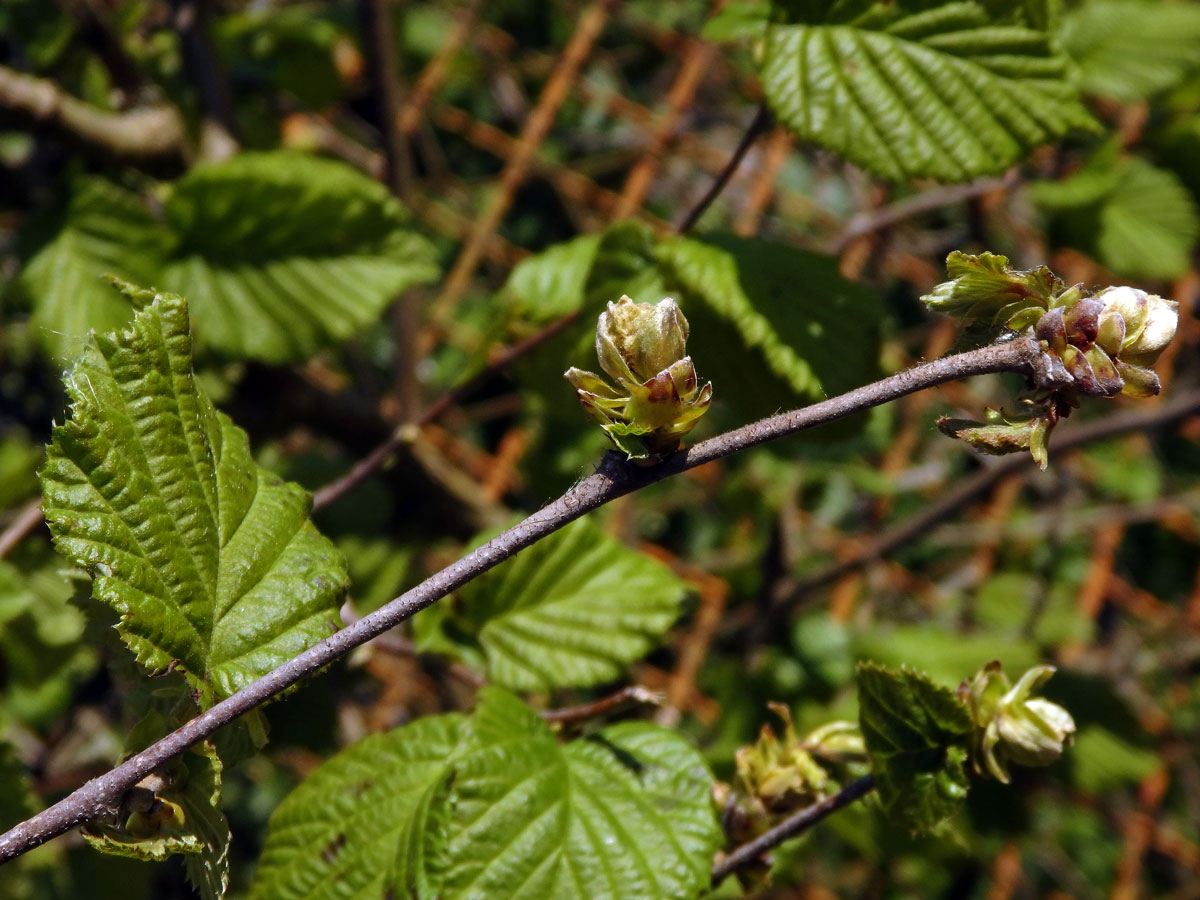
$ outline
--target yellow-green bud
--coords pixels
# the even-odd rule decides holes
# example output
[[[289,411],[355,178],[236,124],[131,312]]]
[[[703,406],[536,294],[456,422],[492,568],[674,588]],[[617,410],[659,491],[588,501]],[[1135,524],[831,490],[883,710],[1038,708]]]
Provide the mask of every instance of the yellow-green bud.
[[[617,382],[615,388],[593,373],[571,367],[564,375],[573,385],[585,410],[630,459],[655,463],[676,450],[683,435],[689,432],[711,403],[712,384],[700,388],[694,365],[685,351],[689,325],[674,300],[667,298],[656,304],[638,304],[624,295],[599,316],[596,335],[596,351],[602,369]]]
[[[1075,736],[1075,723],[1066,709],[1043,698],[1031,697],[1032,693],[1054,674],[1055,667],[1043,665],[1030,668],[1012,687],[997,660],[985,665],[971,680],[964,682],[959,691],[966,701],[972,716],[972,760],[977,773],[990,775],[1003,783],[1009,783],[1008,763],[1030,766],[1044,766],[1056,761]]]

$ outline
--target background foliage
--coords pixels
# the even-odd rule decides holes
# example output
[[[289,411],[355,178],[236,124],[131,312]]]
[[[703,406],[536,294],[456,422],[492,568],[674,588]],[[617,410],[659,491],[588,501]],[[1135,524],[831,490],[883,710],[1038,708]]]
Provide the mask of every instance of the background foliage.
[[[40,525],[0,560],[0,828],[19,821],[217,697],[328,632],[348,569],[350,618],[367,613],[589,470],[605,446],[560,377],[567,365],[591,367],[594,318],[607,300],[677,298],[692,325],[690,352],[716,394],[698,437],[862,384],[976,340],[920,306],[950,250],[991,250],[1091,287],[1131,282],[1181,301],[1180,337],[1158,366],[1166,402],[1197,396],[1197,202],[1200,186],[1200,5],[1169,0],[812,2],[220,2],[202,6],[200,36],[179,24],[193,3],[158,0],[11,0],[0,8],[0,74],[36,75],[106,115],[170,105],[182,122],[175,149],[139,158],[25,119],[0,90],[0,508],[7,527],[43,489],[63,560]],[[1054,454],[1048,473],[1015,470],[881,556],[863,550],[990,465],[935,433],[935,417],[1010,402],[1016,383],[988,377],[927,392],[830,428],[701,469],[629,497],[539,545],[181,761],[190,776],[173,802],[192,810],[219,791],[226,819],[190,821],[163,839],[206,849],[155,867],[61,839],[0,870],[4,897],[187,897],[229,878],[230,896],[289,897],[342,872],[351,895],[515,896],[496,834],[529,834],[526,860],[577,859],[593,896],[676,896],[701,891],[708,874],[693,861],[721,845],[701,772],[731,777],[735,749],[754,740],[773,700],[789,704],[800,729],[857,714],[856,663],[915,666],[948,688],[994,657],[1013,672],[1044,661],[1061,667],[1047,690],[1080,724],[1077,745],[1053,768],[1014,771],[1014,786],[974,782],[964,807],[937,837],[909,837],[871,801],[850,807],[777,855],[771,897],[1200,897],[1200,454],[1197,416]],[[205,581],[219,568],[260,565],[274,549],[300,555],[320,581],[306,624],[234,648],[207,628],[239,594]],[[106,559],[97,508],[111,501],[128,529],[164,527],[153,488],[207,497],[211,523],[179,522],[179,541],[135,559]],[[632,682],[665,692],[664,706],[560,740],[509,689],[539,708],[577,703]],[[298,490],[325,487],[391,432],[464,385],[379,471],[306,519]],[[84,346],[86,332],[127,328],[135,308],[102,273],[186,296],[195,340],[177,321]],[[136,436],[161,477],[123,494],[120,472],[88,494],[69,460]],[[265,515],[277,532],[232,546],[217,538],[227,499],[250,482],[289,516]],[[335,815],[357,783],[384,831],[342,857]],[[915,675],[908,689],[930,709],[926,730],[892,762],[905,767],[930,733],[962,730],[941,691]],[[749,127],[760,132],[726,188],[686,235],[673,228],[698,202]],[[204,600],[156,621],[115,624],[193,562],[192,577],[164,595]],[[158,394],[114,364],[131,347],[163,358]],[[915,798],[882,789],[883,807],[935,805],[957,786],[949,769]],[[628,825],[618,854],[585,824],[605,817]],[[393,56],[399,95],[390,99],[373,73],[379,52]],[[196,469],[187,448],[225,446],[234,462]],[[558,897],[575,889],[537,869],[519,875]],[[183,620],[196,634],[159,652],[149,646]],[[122,638],[155,670],[186,661],[152,682],[135,666]],[[122,392],[156,402],[112,418]],[[1080,420],[1121,414],[1117,401],[1083,408]],[[536,345],[498,368],[497,355],[533,337]],[[390,28],[362,28],[363,15],[384,7]]]

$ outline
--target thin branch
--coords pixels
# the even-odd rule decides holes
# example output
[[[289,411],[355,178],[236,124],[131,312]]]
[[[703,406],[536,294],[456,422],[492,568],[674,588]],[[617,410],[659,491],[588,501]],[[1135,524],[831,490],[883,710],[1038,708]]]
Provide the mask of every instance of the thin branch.
[[[831,814],[870,793],[876,786],[872,775],[866,775],[852,782],[836,794],[800,811],[757,838],[737,848],[714,865],[712,872],[712,883],[714,887],[735,871],[758,860],[767,852],[787,840],[800,835]]]
[[[203,112],[203,120],[201,128],[200,153],[202,159],[216,161],[228,158],[237,152],[239,142],[233,95],[214,45],[209,28],[209,0],[170,0],[173,24],[179,38],[184,64],[191,82],[196,88]]]
[[[639,685],[629,685],[612,694],[594,701],[576,706],[540,711],[541,718],[550,723],[564,724],[594,719],[638,704],[661,705],[664,699],[664,695]]]
[[[759,107],[730,158],[707,191],[690,211],[681,219],[676,227],[676,233],[683,234],[689,232],[706,210],[727,185],[740,166],[745,155],[761,134],[770,128],[773,117],[765,104]]]
[[[0,558],[4,557],[43,521],[43,517],[41,509],[41,498],[39,497],[31,501],[18,512],[6,528],[0,534]]]
[[[991,463],[910,517],[883,531],[851,557],[832,563],[813,573],[786,585],[776,596],[767,615],[773,618],[810,592],[833,582],[851,572],[889,556],[901,547],[928,533],[933,526],[952,516],[1010,476],[1030,471],[1035,465],[1029,454],[1015,454]],[[1051,451],[1056,454],[1093,442],[1122,434],[1161,428],[1200,412],[1200,390],[1193,391],[1151,408],[1133,410],[1056,432],[1051,439]]]
[[[399,118],[402,107],[401,87],[395,49],[395,37],[390,4],[385,0],[358,0],[358,14],[361,25],[367,67],[376,96],[377,122],[381,135],[385,161],[385,181],[395,194],[404,200],[412,180],[412,168],[406,140],[399,126]]]
[[[443,394],[411,422],[397,427],[390,436],[343,475],[314,493],[313,511],[324,508],[355,488],[385,463],[401,446],[413,440],[418,429],[435,421],[454,405],[484,382],[516,360],[559,333],[578,319],[579,313],[575,312],[556,320],[534,334],[500,352],[485,368],[459,386]]]
[[[535,513],[369,615],[320,642],[198,716],[102,776],[86,783],[66,798],[0,836],[0,862],[4,862],[116,807],[125,792],[151,772],[225,725],[423,609],[550,534],[603,505],[666,478],[784,436],[832,422],[925,388],[974,375],[1012,371],[1036,378],[1045,366],[1037,341],[1031,336],[932,361],[826,401],[756,422],[702,442],[652,467],[637,467],[611,452],[604,457],[596,472]]]
[[[942,186],[916,194],[877,209],[859,213],[852,217],[841,233],[832,241],[828,249],[831,254],[840,254],[856,238],[891,226],[912,217],[999,190],[1009,190],[1017,183],[1019,172],[1015,166],[1001,178],[981,178],[967,184]]]
[[[69,94],[53,81],[23,74],[6,66],[0,66],[0,122],[7,126],[46,131],[71,142],[82,151],[94,157],[133,164],[163,174],[180,171],[186,166],[188,151],[183,125],[175,109],[167,106],[145,107],[121,113],[107,112]]]

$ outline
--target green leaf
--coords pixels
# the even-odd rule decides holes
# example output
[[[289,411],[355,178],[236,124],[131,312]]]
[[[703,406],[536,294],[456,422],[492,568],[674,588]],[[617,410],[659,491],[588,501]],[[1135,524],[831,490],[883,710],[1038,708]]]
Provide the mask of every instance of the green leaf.
[[[990,16],[986,4],[969,0],[936,5],[924,0],[891,3],[804,4],[802,21],[768,26],[760,73],[766,98],[780,121],[803,138],[840,154],[877,175],[894,180],[925,176],[956,182],[1005,169],[1037,146],[1094,123],[1066,77],[1067,59],[1052,51],[1045,33],[1023,25],[1007,24]]]
[[[159,222],[152,218],[136,194],[95,178],[75,190],[62,230],[31,260],[22,276],[23,289],[33,298],[34,319],[52,350],[72,357],[89,329],[108,331],[128,320],[128,305],[100,277],[108,275],[172,290],[191,298],[199,343],[227,355],[279,363],[303,360],[322,347],[346,339],[378,319],[385,307],[407,288],[435,280],[439,273],[431,243],[410,230],[402,208],[383,186],[343,164],[284,151],[241,154],[227,161],[196,166],[170,188]]]
[[[304,359],[322,346],[350,337],[378,317],[397,295],[411,286],[436,280],[438,273],[430,243],[406,229],[402,209],[383,186],[343,164],[285,152],[241,154],[225,162],[195,167],[175,185],[165,205],[167,221],[177,236],[177,248],[166,261],[160,283],[192,299],[198,339],[224,353],[279,363]]]
[[[1200,66],[1200,8],[1188,3],[1142,2],[1138,0],[1095,0],[1075,6],[1063,17],[1061,38],[1064,49],[1078,65],[1080,85],[1085,92],[1123,102],[1137,101],[1172,87]]]
[[[772,10],[770,0],[742,0],[740,2],[724,4],[706,21],[701,33],[701,39],[717,43],[733,42],[744,39],[760,39],[763,35]]]
[[[685,587],[665,566],[624,546],[587,520],[578,520],[466,585],[452,598],[453,610],[426,620],[422,644],[440,649],[457,648],[457,655],[468,661],[483,661],[489,681],[516,690],[538,690],[595,685],[619,677],[625,666],[653,649],[680,614]]]
[[[40,727],[48,724],[68,709],[73,699],[76,685],[91,675],[99,664],[96,649],[84,641],[85,616],[72,601],[77,585],[61,571],[61,561],[46,548],[47,563],[21,570],[7,561],[0,561],[0,657],[3,661],[3,678],[0,682],[0,707],[26,726]],[[83,572],[75,572],[81,580]]]
[[[704,380],[712,380],[717,398],[732,390],[745,395],[746,406],[767,393],[762,382],[782,382],[788,393],[774,401],[774,405],[837,394],[866,382],[877,369],[878,325],[882,311],[878,296],[840,277],[834,259],[765,240],[723,234],[696,238],[672,238],[659,245],[655,253],[671,286],[680,286],[678,298],[691,323],[690,349]],[[728,339],[732,331],[749,353],[739,355]]]
[[[1101,794],[1140,782],[1162,764],[1161,759],[1152,749],[1135,746],[1104,727],[1091,726],[1079,731],[1069,756],[1072,779],[1077,786],[1091,794]]]
[[[193,379],[187,303],[177,295],[141,293],[130,295],[139,306],[131,328],[116,335],[94,335],[64,381],[73,406],[69,420],[55,428],[42,476],[45,514],[61,554],[94,574],[93,594],[120,612],[119,632],[144,666],[156,673],[172,667],[184,675],[203,706],[230,695],[337,629],[337,610],[348,579],[341,555],[308,521],[309,496],[299,487],[282,481],[253,462],[246,434],[215,409]]]
[[[114,274],[144,282],[154,280],[158,259],[165,248],[163,232],[136,195],[99,178],[89,177],[76,181],[58,234],[30,259],[20,277],[21,289],[33,299],[32,323],[42,344],[57,358],[72,358],[78,353],[88,330],[109,331],[126,324],[131,313],[128,301],[100,276]]]
[[[324,763],[287,797],[271,817],[268,835],[250,893],[251,900],[293,900],[318,896],[334,884],[339,898],[430,898],[439,896],[438,868],[445,849],[446,781],[452,762],[467,738],[463,717],[451,714],[426,718],[388,733],[370,736]]]
[[[1174,173],[1136,157],[1115,160],[1112,153],[1101,151],[1083,170],[1062,182],[1039,182],[1033,185],[1033,195],[1039,206],[1051,213],[1051,232],[1060,240],[1094,255],[1114,273],[1130,278],[1165,279],[1177,277],[1189,269],[1191,253],[1200,234],[1200,217],[1190,194]]]
[[[916,833],[928,833],[957,810],[969,790],[965,768],[970,716],[953,691],[935,684],[926,676],[906,668],[896,670],[870,663],[861,663],[856,671],[861,725],[882,807],[894,821]]]
[[[451,813],[445,900],[539,897],[551,900],[638,898],[642,900],[664,900],[697,896],[709,883],[712,856],[722,839],[710,798],[712,779],[701,757],[675,732],[644,723],[622,723],[563,747],[544,723],[515,697],[491,687],[483,692],[472,725],[476,745],[455,762],[450,801]]]
[[[710,799],[712,777],[700,756],[677,734],[645,723],[624,723],[563,746],[538,715],[507,691],[491,686],[480,692],[478,707],[468,723],[455,714],[427,718],[384,735],[372,736],[329,760],[292,793],[272,816],[267,842],[250,894],[252,900],[293,900],[321,896],[334,885],[342,898],[490,898],[676,898],[697,896],[708,883],[712,856],[721,838]]]

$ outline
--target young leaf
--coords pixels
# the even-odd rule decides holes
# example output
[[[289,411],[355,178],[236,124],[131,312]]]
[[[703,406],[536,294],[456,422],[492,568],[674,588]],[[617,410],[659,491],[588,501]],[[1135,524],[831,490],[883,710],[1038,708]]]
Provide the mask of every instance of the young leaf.
[[[472,724],[475,746],[456,761],[451,790],[446,900],[487,897],[491,900],[530,897],[600,900],[635,897],[645,900],[670,900],[696,896],[708,885],[712,858],[721,838],[710,796],[712,779],[701,757],[677,733],[644,723],[624,723],[562,746],[544,723],[515,697],[492,687],[482,693]]]
[[[966,796],[968,786],[965,768],[970,721],[969,713],[952,690],[936,685],[924,675],[905,668],[894,670],[871,663],[860,663],[857,672],[860,724],[883,808],[894,821],[916,833],[928,833],[956,810]]]
[[[1085,92],[1127,103],[1143,99],[1173,86],[1200,67],[1200,8],[1186,3],[1143,2],[1139,0],[1093,0],[1073,7],[1062,17],[1061,36],[1064,49],[1077,63],[1081,87]]]
[[[195,167],[175,185],[165,205],[167,220],[177,236],[177,248],[166,261],[160,282],[192,299],[198,335],[207,344],[229,355],[279,362],[303,360],[320,347],[347,338],[378,317],[388,303],[408,287],[437,279],[438,271],[429,242],[406,228],[402,209],[384,187],[345,165],[292,153],[243,153],[225,162]]]
[[[665,566],[622,545],[587,520],[577,521],[466,585],[454,596],[452,613],[426,619],[421,642],[442,649],[457,648],[459,656],[483,661],[489,681],[520,691],[594,685],[618,677],[626,665],[650,651],[678,617],[685,587]],[[431,633],[440,624],[441,634]]]
[[[937,312],[991,325],[1011,323],[1013,327],[1033,324],[1065,287],[1064,283],[1045,266],[1026,271],[1011,268],[1007,257],[987,252],[973,255],[953,250],[946,259],[948,279],[920,299]],[[1033,318],[1027,323],[1021,321],[1022,313]]]
[[[837,152],[879,176],[895,180],[926,176],[954,182],[1005,169],[1038,145],[1094,124],[1066,76],[1067,58],[1052,51],[1045,32],[994,20],[985,2],[964,0],[935,5],[930,2],[806,4],[798,21],[768,26],[760,72],[766,97],[779,120],[802,137]]]
[[[57,358],[71,358],[77,354],[89,329],[104,331],[116,329],[128,321],[131,312],[128,301],[100,276],[111,272],[140,282],[153,281],[164,246],[164,234],[136,195],[100,178],[90,177],[76,181],[59,232],[31,258],[20,276],[21,289],[33,299],[32,324],[41,343]]]
[[[372,735],[324,763],[286,798],[271,817],[268,835],[250,893],[251,900],[297,900],[315,896],[322,885],[336,884],[339,897],[349,900],[394,896],[398,898],[431,898],[439,896],[438,870],[445,847],[445,784],[452,762],[466,740],[463,716],[450,714],[426,718],[388,733]]]
[[[131,293],[138,310],[129,331],[92,337],[64,381],[73,406],[69,420],[55,428],[42,476],[45,514],[61,554],[94,574],[93,595],[120,611],[119,632],[142,664],[155,673],[173,667],[184,675],[202,706],[230,695],[338,628],[337,608],[348,580],[341,555],[307,520],[309,498],[299,486],[284,483],[252,461],[246,434],[215,409],[193,379],[187,303],[175,294]]]
[[[227,821],[220,808],[222,764],[211,744],[203,742],[168,764],[166,777],[170,786],[154,796],[158,803],[152,810],[134,812],[119,824],[93,823],[83,830],[87,842],[101,852],[144,860],[161,861],[176,853],[184,854],[187,877],[204,900],[221,900],[229,882],[228,850],[231,837]]]

